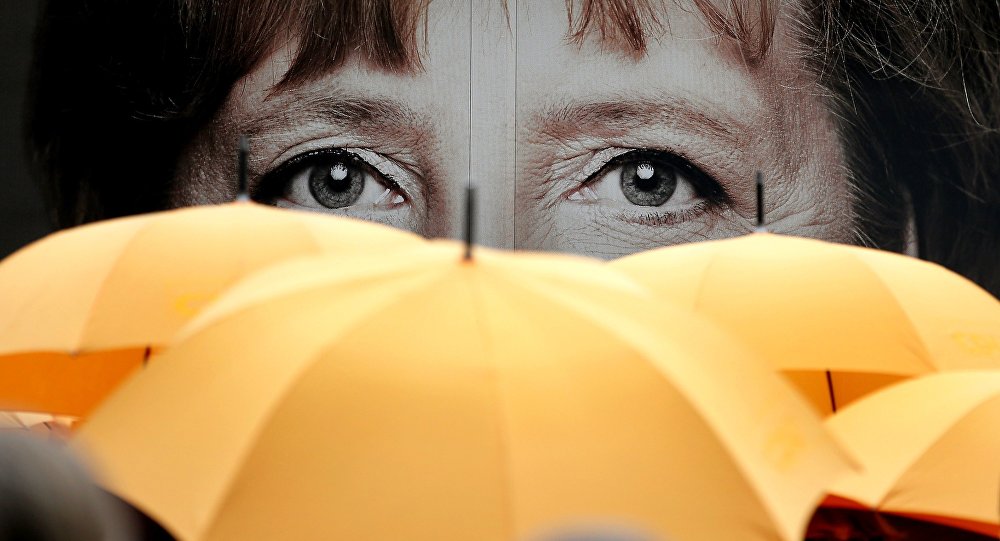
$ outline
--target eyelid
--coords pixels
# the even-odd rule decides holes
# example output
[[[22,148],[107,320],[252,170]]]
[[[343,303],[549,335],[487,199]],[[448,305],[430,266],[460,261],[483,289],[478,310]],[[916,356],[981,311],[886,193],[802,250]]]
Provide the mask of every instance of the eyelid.
[[[343,155],[348,158],[357,160],[392,180],[395,175],[386,164],[389,160],[365,149],[341,147],[324,147],[303,151],[282,162],[277,166],[261,175],[262,178],[274,177],[294,168],[300,167],[310,160],[320,157]]]
[[[399,179],[405,174],[403,168],[387,157],[367,149],[347,147],[340,149],[356,156],[387,178],[398,184],[400,183]]]
[[[573,181],[578,185],[581,185],[592,179],[595,175],[606,167],[614,160],[637,149],[612,147],[601,150],[595,153],[573,177]]]

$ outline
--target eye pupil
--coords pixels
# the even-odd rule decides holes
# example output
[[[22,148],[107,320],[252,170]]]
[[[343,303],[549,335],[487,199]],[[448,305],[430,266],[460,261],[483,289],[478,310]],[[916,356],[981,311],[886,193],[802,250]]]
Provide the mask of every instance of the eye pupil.
[[[337,161],[330,165],[320,166],[312,168],[309,177],[309,190],[316,201],[325,207],[333,209],[347,207],[358,201],[364,189],[365,183],[365,174],[361,169],[353,164]]]
[[[621,186],[624,196],[633,204],[653,207],[660,206],[667,202],[673,194],[677,185],[677,177],[675,168],[665,164],[655,164],[648,162],[640,162],[636,164],[627,164],[622,168],[621,179]]]

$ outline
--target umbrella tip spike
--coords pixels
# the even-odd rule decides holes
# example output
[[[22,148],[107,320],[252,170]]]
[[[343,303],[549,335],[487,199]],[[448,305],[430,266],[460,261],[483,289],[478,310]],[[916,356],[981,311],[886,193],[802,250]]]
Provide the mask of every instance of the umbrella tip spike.
[[[757,213],[756,222],[756,232],[766,232],[764,204],[764,177],[762,172],[758,170],[755,175],[756,195],[756,209]]]
[[[468,261],[472,259],[472,250],[474,237],[475,215],[475,194],[476,190],[474,186],[468,186],[466,192],[465,227],[464,235],[465,249],[464,260]]]
[[[236,201],[243,202],[250,201],[249,193],[248,174],[249,141],[246,135],[240,135],[238,151],[238,191]]]

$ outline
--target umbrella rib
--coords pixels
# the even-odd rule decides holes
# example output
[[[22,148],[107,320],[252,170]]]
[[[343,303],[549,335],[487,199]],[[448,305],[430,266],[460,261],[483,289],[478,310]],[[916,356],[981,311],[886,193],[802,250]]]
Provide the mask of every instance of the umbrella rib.
[[[826,370],[825,375],[827,386],[828,393],[833,414],[837,412],[837,406],[836,399],[834,391],[834,387],[832,379],[832,375],[830,370]]]

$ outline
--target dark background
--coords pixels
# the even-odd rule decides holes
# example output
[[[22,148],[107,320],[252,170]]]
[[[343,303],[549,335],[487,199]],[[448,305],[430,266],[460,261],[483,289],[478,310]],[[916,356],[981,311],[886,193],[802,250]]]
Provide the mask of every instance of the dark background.
[[[21,246],[46,234],[51,228],[43,207],[39,189],[29,176],[26,155],[22,140],[23,126],[23,110],[35,23],[41,2],[37,0],[2,0],[0,4],[0,259]]]

